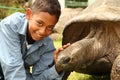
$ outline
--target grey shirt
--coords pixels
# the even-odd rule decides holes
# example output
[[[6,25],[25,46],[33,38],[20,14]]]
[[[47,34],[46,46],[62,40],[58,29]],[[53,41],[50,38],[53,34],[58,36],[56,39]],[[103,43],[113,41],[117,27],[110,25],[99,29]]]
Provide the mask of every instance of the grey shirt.
[[[53,53],[55,49],[53,43],[52,39],[49,37],[47,37],[39,41],[34,43],[30,48],[27,48],[26,42],[26,36],[27,26],[28,22],[25,16],[25,14],[17,12],[7,17],[0,22],[0,62],[5,78],[5,80],[61,80],[63,74],[59,75],[56,71],[55,67],[53,63]],[[27,72],[27,68],[24,67],[24,64],[28,66],[27,67],[31,66],[33,67],[32,71],[32,75],[28,70]]]

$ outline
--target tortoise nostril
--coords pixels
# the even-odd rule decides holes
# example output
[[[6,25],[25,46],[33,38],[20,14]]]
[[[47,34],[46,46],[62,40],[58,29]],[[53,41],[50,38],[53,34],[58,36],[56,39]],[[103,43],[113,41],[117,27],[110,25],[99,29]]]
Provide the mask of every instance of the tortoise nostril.
[[[65,64],[69,62],[70,62],[70,57],[65,57],[64,60],[64,64]]]

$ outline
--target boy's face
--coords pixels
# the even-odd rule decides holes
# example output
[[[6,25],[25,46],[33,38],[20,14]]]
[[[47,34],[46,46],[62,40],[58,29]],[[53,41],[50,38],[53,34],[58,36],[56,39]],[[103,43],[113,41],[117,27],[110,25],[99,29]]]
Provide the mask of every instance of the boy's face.
[[[28,9],[26,12],[26,16],[28,20],[29,24],[28,25],[29,27],[28,28],[30,35],[31,36],[33,40],[38,41],[42,39],[47,36],[49,36],[52,32],[54,27],[57,22],[57,20],[56,16],[52,15],[50,15],[50,14],[46,12],[42,12],[34,14],[33,15],[31,9]]]

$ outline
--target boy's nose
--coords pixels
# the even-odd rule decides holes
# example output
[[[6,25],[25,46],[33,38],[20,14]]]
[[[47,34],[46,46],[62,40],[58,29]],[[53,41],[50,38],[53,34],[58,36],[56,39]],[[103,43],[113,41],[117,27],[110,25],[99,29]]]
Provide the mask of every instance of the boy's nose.
[[[46,35],[46,28],[42,28],[39,30],[39,34],[43,36]]]

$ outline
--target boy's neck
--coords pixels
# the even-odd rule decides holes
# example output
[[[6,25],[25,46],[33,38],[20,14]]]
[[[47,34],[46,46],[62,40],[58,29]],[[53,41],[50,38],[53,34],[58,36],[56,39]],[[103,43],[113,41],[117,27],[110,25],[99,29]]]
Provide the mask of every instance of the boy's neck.
[[[35,42],[30,35],[28,28],[27,31],[26,36],[27,34],[27,40],[28,44],[33,44]]]

